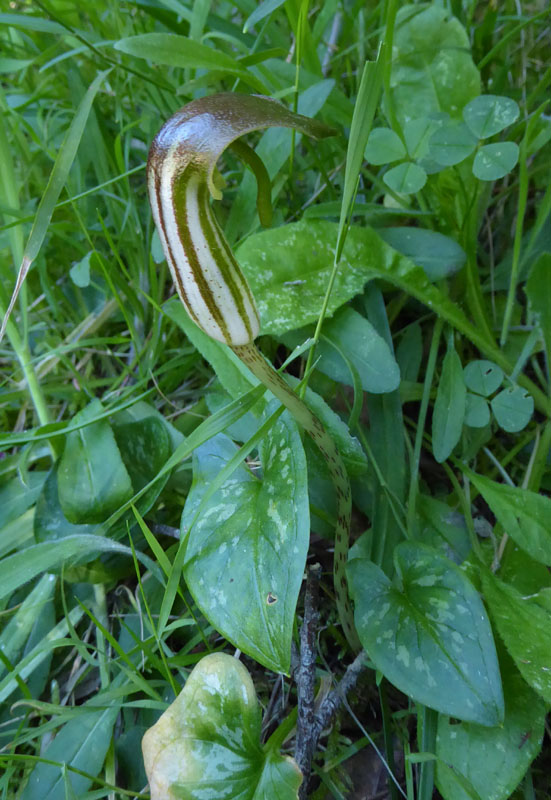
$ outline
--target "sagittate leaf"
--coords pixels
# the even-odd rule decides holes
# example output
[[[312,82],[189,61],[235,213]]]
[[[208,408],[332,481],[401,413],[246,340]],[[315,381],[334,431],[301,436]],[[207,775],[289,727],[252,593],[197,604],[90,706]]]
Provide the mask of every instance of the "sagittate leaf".
[[[455,564],[435,550],[424,545],[407,542],[399,545],[395,550],[396,579],[392,583],[378,566],[366,559],[353,559],[348,566],[348,575],[355,604],[355,624],[362,644],[377,667],[395,686],[415,700],[450,716],[488,726],[499,725],[503,717],[503,701],[498,664],[491,629],[480,597],[465,575]]]
[[[464,777],[484,800],[505,800],[511,796],[532,761],[539,752],[543,735],[546,710],[545,704],[525,683],[509,658],[501,658],[501,668],[505,701],[505,717],[502,725],[490,728],[454,720],[442,715],[438,719],[436,779],[437,787],[445,800],[471,800],[471,795],[463,789],[456,776]],[[452,769],[441,769],[442,762]]]
[[[433,416],[432,427],[433,451],[435,459],[440,463],[447,459],[459,440],[464,420],[466,395],[466,389],[463,377],[463,371],[460,359],[453,346],[447,352],[443,362],[441,378],[438,387]]]
[[[457,18],[441,6],[429,3],[426,7],[410,5],[403,6],[398,13],[394,40],[391,85],[393,105],[402,125],[408,121],[419,117],[421,109],[424,116],[432,112],[447,112],[453,117],[458,118],[465,104],[480,93],[480,76],[471,56],[468,34]]]
[[[551,532],[549,524],[551,517],[551,501],[548,497],[525,489],[503,485],[467,470],[470,480],[483,497],[509,537],[537,561],[551,566]]]
[[[520,113],[519,106],[513,99],[504,96],[488,95],[480,95],[469,102],[463,110],[463,118],[474,135],[480,139],[491,137],[516,121]]]
[[[452,238],[438,232],[420,228],[406,227],[387,227],[380,230],[379,235],[391,246],[423,268],[428,278],[432,281],[440,280],[454,274],[462,268],[466,261],[466,254],[462,247]]]
[[[153,727],[146,732],[142,744],[145,765],[150,784],[151,800],[204,800],[211,797],[221,800],[297,800],[301,774],[295,762],[272,751],[264,752],[260,744],[261,725],[260,710],[252,681],[246,669],[236,658],[220,653],[206,656],[193,669],[182,691]]]
[[[295,423],[285,414],[274,426],[262,442],[259,451],[263,474],[258,478],[245,466],[240,466],[200,508],[204,496],[222,468],[236,453],[237,447],[222,433],[195,450],[193,485],[186,502],[182,519],[182,536],[187,536],[184,573],[187,585],[200,608],[215,628],[239,648],[272,670],[288,673],[293,622],[309,541],[309,513],[305,456]]]
[[[551,609],[545,600],[539,602],[538,595],[524,596],[511,586],[489,574],[483,578],[484,595],[488,603],[491,615],[504,642],[518,669],[526,681],[547,703],[551,703],[551,668],[550,664],[551,644]]]
[[[133,492],[130,478],[122,459],[109,423],[105,419],[93,423],[68,434],[65,449],[60,463],[58,475],[59,501],[65,517],[72,523],[99,523],[105,520],[127,500],[131,497]],[[102,412],[103,408],[99,400],[93,400],[89,405],[75,416],[74,423],[80,423],[92,420]]]

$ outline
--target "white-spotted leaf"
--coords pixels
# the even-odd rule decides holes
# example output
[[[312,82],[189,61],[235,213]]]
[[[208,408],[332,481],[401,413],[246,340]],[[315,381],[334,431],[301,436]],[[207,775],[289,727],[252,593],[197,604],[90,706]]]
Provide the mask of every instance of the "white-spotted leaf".
[[[207,655],[195,666],[180,694],[143,738],[142,747],[152,800],[203,800],[210,798],[221,800],[297,800],[301,774],[295,762],[272,751],[265,753],[260,743],[261,727],[260,710],[251,678],[245,667],[234,657],[221,653]]]
[[[480,95],[469,102],[463,109],[463,119],[476,137],[482,139],[490,137],[498,133],[516,121],[520,113],[519,106],[513,99],[504,96],[488,95]]]
[[[488,726],[499,725],[503,717],[503,701],[498,663],[491,629],[480,597],[465,575],[456,565],[433,548],[410,542],[399,544],[395,551],[396,579],[392,583],[378,566],[366,559],[353,559],[348,566],[348,575],[355,604],[355,623],[361,642],[376,666],[388,680],[413,699],[450,716]]]
[[[501,179],[506,175],[516,166],[519,156],[519,146],[514,142],[507,141],[482,146],[476,155],[473,164],[473,172],[475,176],[481,180],[488,181],[493,181]]]
[[[500,658],[505,700],[505,714],[503,725],[490,728],[457,721],[441,715],[438,719],[436,781],[439,790],[445,800],[471,800],[471,795],[457,782],[456,775],[462,776],[475,788],[479,797],[485,800],[507,800],[520,782],[530,764],[540,750],[546,712],[545,703],[525,684],[509,657]],[[441,769],[442,761],[452,769]]]
[[[193,485],[186,502],[182,519],[182,536],[188,536],[184,574],[188,587],[202,611],[217,630],[243,651],[274,671],[289,673],[293,621],[309,543],[309,513],[305,456],[296,424],[285,414],[273,427],[259,447],[261,475],[241,465],[206,501],[195,518],[203,497],[220,471],[235,454],[237,447],[221,433],[195,450]]]

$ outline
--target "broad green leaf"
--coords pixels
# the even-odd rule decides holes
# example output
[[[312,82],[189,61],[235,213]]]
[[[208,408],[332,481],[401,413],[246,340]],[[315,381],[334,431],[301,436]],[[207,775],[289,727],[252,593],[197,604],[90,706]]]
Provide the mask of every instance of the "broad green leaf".
[[[130,477],[134,492],[141,489],[153,479],[162,469],[170,455],[171,449],[169,433],[161,420],[155,416],[150,416],[139,420],[114,424],[113,429],[118,447],[125,466]],[[161,491],[162,485],[159,481],[155,487],[157,494]]]
[[[239,648],[272,670],[288,673],[293,620],[309,542],[309,515],[305,458],[298,430],[286,413],[273,427],[258,449],[263,472],[258,476],[242,464],[206,502],[190,530],[203,497],[222,468],[236,454],[237,448],[228,438],[221,434],[198,448],[194,454],[194,480],[182,514],[181,535],[187,537],[184,574],[187,585],[200,608],[215,628]]]
[[[60,24],[51,20],[36,16],[27,13],[23,14],[2,13],[0,16],[0,25],[20,27],[24,29],[49,33],[63,34],[67,36],[67,29]]]
[[[143,738],[142,747],[152,800],[205,800],[211,798],[218,800],[297,800],[302,775],[293,759],[271,751],[265,752],[260,743],[261,727],[260,709],[250,675],[240,661],[225,653],[206,655],[194,668],[180,694]]]
[[[465,383],[468,389],[480,395],[487,397],[498,389],[503,380],[504,374],[502,368],[490,361],[481,359],[469,362],[465,367],[463,372]]]
[[[351,308],[344,308],[331,320],[326,323],[323,329],[323,337],[318,347],[318,353],[321,357],[317,365],[319,370],[335,380],[344,384],[353,385],[353,379],[350,371],[333,344],[340,350],[358,372],[363,389],[372,393],[383,393],[392,391],[398,387],[400,380],[399,369],[393,354],[388,345],[367,319]]]
[[[504,96],[488,95],[480,95],[469,102],[463,109],[463,118],[474,135],[480,139],[488,138],[498,133],[516,121],[520,113],[518,105],[513,99]]]
[[[156,64],[182,68],[189,68],[219,71],[239,76],[243,80],[258,91],[267,93],[266,87],[257,77],[247,71],[231,56],[226,54],[220,50],[201,43],[187,37],[172,33],[145,33],[124,38],[116,42],[114,46],[116,50],[141,59],[146,59]]]
[[[263,333],[278,335],[316,322],[322,306],[332,269],[338,224],[309,220],[272,229],[251,236],[237,249],[237,258],[249,282],[259,310]],[[332,316],[339,307],[363,290],[365,283],[372,275],[369,265],[376,264],[382,269],[392,260],[394,253],[372,230],[352,226],[348,232],[336,279],[329,301],[327,316]]]
[[[470,54],[470,44],[468,35],[458,19],[440,5],[428,4],[424,6],[406,5],[401,8],[398,14],[394,39],[391,87],[393,104],[402,125],[418,117],[421,109],[424,116],[432,112],[447,112],[453,117],[458,118],[463,107],[480,92],[480,76]]]
[[[51,541],[69,536],[81,534],[91,534],[97,530],[97,525],[85,524],[76,525],[69,522],[64,514],[59,501],[58,480],[58,465],[55,465],[47,478],[42,491],[37,501],[34,519],[34,536],[37,542]]]
[[[384,183],[395,192],[403,194],[412,194],[421,190],[427,181],[427,175],[424,169],[420,166],[410,162],[406,162],[395,167],[386,172],[383,177]]]
[[[403,143],[398,134],[389,128],[374,128],[370,132],[365,150],[364,156],[367,161],[372,164],[377,165],[387,164],[405,157],[406,151]]]
[[[543,495],[525,489],[513,487],[497,483],[483,476],[467,471],[468,476],[476,488],[480,492],[508,536],[536,560],[549,566],[551,565],[551,530],[549,524],[551,517],[551,499]]]
[[[432,548],[407,541],[395,549],[396,578],[393,584],[376,565],[366,559],[355,559],[348,563],[348,575],[355,604],[355,624],[361,641],[376,666],[386,678],[414,700],[450,716],[488,726],[500,725],[503,715],[503,701],[498,664],[491,629],[480,597],[463,572],[451,561]]]
[[[471,543],[464,517],[445,503],[433,497],[420,493],[418,496],[416,505],[423,525],[421,532],[422,542],[443,549],[443,554],[459,565],[469,556],[471,549]]]
[[[32,770],[20,800],[61,800],[65,795],[62,765],[66,764],[94,775],[98,775],[102,767],[111,742],[112,731],[120,708],[111,701],[108,708],[101,710],[95,710],[91,702],[82,707],[82,713],[76,718],[66,723],[43,753],[44,758],[59,762],[59,767],[39,762]],[[69,771],[68,780],[73,791],[80,796],[90,787],[92,780]]]
[[[486,400],[479,395],[467,392],[466,396],[465,413],[464,422],[467,426],[475,428],[482,428],[489,424],[490,420],[490,409]]]
[[[505,701],[505,716],[502,726],[489,728],[470,723],[453,721],[441,714],[438,721],[436,783],[445,800],[470,800],[470,795],[459,786],[453,773],[464,776],[484,800],[507,800],[520,782],[531,762],[539,752],[543,735],[546,709],[544,704],[522,679],[509,658],[503,658],[501,663]],[[452,770],[441,770],[440,762],[447,764]]]
[[[518,386],[513,386],[503,390],[491,400],[491,406],[496,420],[502,429],[508,432],[517,432],[525,428],[529,422],[534,411],[534,401],[532,396],[530,396],[526,390]]]
[[[100,523],[104,521],[126,501],[133,495],[131,481],[120,454],[112,429],[106,420],[100,420],[68,434],[65,448],[58,471],[58,484],[60,505],[66,518],[73,523]],[[74,423],[80,423],[92,420],[104,410],[100,402],[96,399],[74,417]]]
[[[475,176],[481,180],[488,181],[492,181],[499,180],[512,171],[518,162],[519,154],[519,148],[517,144],[509,141],[484,145],[478,150],[473,163],[473,172]]]
[[[24,477],[15,477],[0,487],[0,529],[16,518],[20,516],[30,507],[34,504],[41,491],[47,476],[47,472],[41,471],[26,472]]]
[[[484,595],[498,631],[523,678],[547,703],[551,703],[551,670],[550,665],[551,643],[551,607],[545,597],[541,603],[538,595],[524,596],[511,586],[487,573],[483,578]]]
[[[431,136],[429,144],[429,156],[440,165],[445,166],[452,166],[460,163],[468,157],[475,149],[477,141],[468,128],[463,122],[451,121],[441,125]]]
[[[378,232],[381,238],[391,246],[423,268],[428,278],[433,282],[453,275],[463,267],[466,261],[466,255],[462,247],[453,239],[436,231],[410,227],[385,227]]]
[[[447,459],[459,441],[463,424],[465,411],[466,389],[463,377],[463,371],[460,358],[452,346],[445,355],[433,413],[432,426],[432,442],[434,457],[440,464]]]
[[[529,302],[531,310],[537,317],[542,333],[548,362],[551,363],[551,253],[543,252],[536,260],[532,267],[525,289]]]

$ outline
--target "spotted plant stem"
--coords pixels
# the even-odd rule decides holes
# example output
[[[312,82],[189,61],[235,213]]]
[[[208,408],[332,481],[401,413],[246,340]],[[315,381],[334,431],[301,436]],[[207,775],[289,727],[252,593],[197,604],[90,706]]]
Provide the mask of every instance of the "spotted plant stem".
[[[334,583],[337,607],[341,622],[348,641],[356,647],[357,637],[354,626],[352,609],[348,597],[347,582],[345,569],[348,553],[351,510],[351,491],[347,472],[339,452],[332,438],[319,420],[293,391],[280,375],[264,358],[255,345],[251,344],[231,347],[236,354],[258,379],[262,383],[276,396],[313,440],[327,464],[337,496],[337,519],[335,529],[334,568]]]

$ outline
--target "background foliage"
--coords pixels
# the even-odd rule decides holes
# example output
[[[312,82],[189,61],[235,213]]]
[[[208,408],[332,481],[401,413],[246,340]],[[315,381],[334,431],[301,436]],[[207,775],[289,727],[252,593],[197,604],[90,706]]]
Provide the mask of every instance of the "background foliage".
[[[254,177],[230,151],[218,165],[226,185],[217,214],[253,289],[262,317],[261,349],[297,383],[309,366],[307,400],[337,441],[353,483],[355,514],[349,578],[367,668],[316,755],[311,797],[506,798],[545,798],[551,790],[547,713],[551,699],[551,474],[550,470],[551,238],[549,11],[546,3],[446,3],[164,0],[15,2],[0,13],[0,217],[0,308],[3,318],[17,280],[20,288],[1,347],[0,576],[0,786],[3,798],[146,797],[147,783],[140,751],[141,738],[186,686],[157,732],[181,742],[162,769],[181,763],[186,797],[296,798],[300,779],[293,756],[295,693],[292,652],[304,606],[299,594],[306,561],[324,566],[315,676],[321,698],[353,659],[336,618],[330,575],[335,498],[328,475],[315,450],[231,353],[196,330],[175,298],[145,195],[145,158],[160,123],[191,98],[217,91],[264,93],[336,128],[336,136],[315,144],[278,127],[250,139],[272,179],[273,227],[259,228]],[[268,579],[287,586],[276,602],[260,589]],[[243,665],[228,656],[237,646],[244,652]]]

